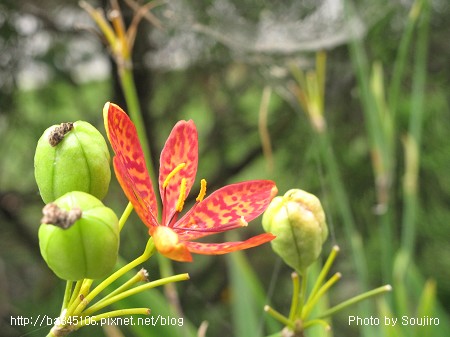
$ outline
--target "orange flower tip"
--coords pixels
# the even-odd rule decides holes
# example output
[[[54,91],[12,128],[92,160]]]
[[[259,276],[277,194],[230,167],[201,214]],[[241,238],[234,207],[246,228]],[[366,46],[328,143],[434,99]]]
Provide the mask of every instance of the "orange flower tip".
[[[278,236],[271,234],[273,233],[266,233],[269,235],[267,235],[269,239],[268,241],[271,241],[277,237]]]
[[[173,260],[181,262],[192,262],[192,257],[189,251],[184,243],[179,241],[178,234],[170,228],[166,226],[158,226],[152,231],[152,235],[156,249],[163,255]]]
[[[149,315],[151,314],[151,309],[147,309],[146,314]]]
[[[245,227],[248,226],[248,222],[245,220],[244,216],[241,216],[240,220],[239,218],[239,223],[241,227]]]

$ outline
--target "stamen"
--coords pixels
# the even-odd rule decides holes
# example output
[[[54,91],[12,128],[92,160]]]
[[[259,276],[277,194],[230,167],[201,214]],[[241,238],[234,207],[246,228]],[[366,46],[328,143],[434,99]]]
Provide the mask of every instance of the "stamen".
[[[186,193],[187,183],[186,178],[182,178],[180,189],[180,193],[176,206],[176,211],[181,212],[183,208],[185,199],[186,197]]]
[[[168,186],[170,179],[182,169],[186,166],[186,163],[180,163],[169,173],[165,180],[163,184],[163,188],[166,188]]]
[[[206,194],[206,189],[207,183],[205,179],[203,179],[202,178],[201,183],[200,191],[196,199],[197,202],[201,202],[205,196]]]
[[[242,217],[239,219],[239,224],[243,227],[244,227],[248,226],[248,222],[245,220],[244,216],[240,216]]]

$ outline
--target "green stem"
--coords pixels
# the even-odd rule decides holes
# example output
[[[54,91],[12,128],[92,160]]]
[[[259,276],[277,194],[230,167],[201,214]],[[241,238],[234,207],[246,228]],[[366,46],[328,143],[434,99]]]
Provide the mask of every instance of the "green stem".
[[[299,301],[298,307],[296,313],[296,318],[300,318],[302,314],[304,307],[306,294],[307,284],[307,278],[306,269],[301,275],[302,279],[301,280],[300,288]]]
[[[389,89],[389,106],[392,114],[395,116],[397,111],[398,99],[400,96],[400,90],[405,68],[406,68],[406,60],[409,55],[409,50],[414,36],[413,32],[421,12],[424,0],[416,0],[413,4],[411,8],[406,26],[399,45],[398,52],[395,60],[391,82]]]
[[[98,304],[108,299],[129,289],[135,284],[142,281],[146,281],[147,279],[147,272],[144,268],[140,268],[142,269],[138,272],[130,279],[125,283],[104,297],[95,304]]]
[[[278,321],[284,325],[292,329],[294,329],[295,328],[294,321],[288,320],[290,319],[283,315],[279,312],[271,307],[267,305],[264,307],[264,311],[266,312]]]
[[[337,312],[359,302],[374,296],[379,295],[392,290],[392,288],[389,284],[384,286],[380,287],[356,296],[337,305],[327,310],[317,317],[315,318],[318,319],[322,319],[333,315]]]
[[[423,0],[422,17],[419,24],[416,48],[416,58],[414,66],[411,101],[411,110],[408,133],[412,145],[415,149],[416,160],[411,161],[410,166],[405,174],[404,205],[404,209],[402,245],[403,249],[410,255],[412,255],[415,239],[417,211],[418,206],[417,185],[422,134],[424,111],[425,91],[427,64],[428,40],[430,13],[430,6],[427,0]]]
[[[118,71],[121,85],[127,105],[127,110],[136,128],[142,147],[149,174],[154,186],[157,181],[152,163],[148,139],[145,128],[138,96],[137,92],[131,67],[126,65],[131,64],[131,60],[125,60],[122,66],[118,64],[119,68]]]
[[[73,281],[68,280],[66,283],[66,286],[63,301],[62,305],[61,312],[68,307],[69,303],[70,303],[72,290],[73,286]]]
[[[322,325],[326,331],[330,331],[331,329],[330,325],[326,321],[319,319],[315,319],[305,322],[305,323],[303,327],[306,329],[312,326],[317,325]]]
[[[74,316],[78,316],[91,301],[102,291],[113,282],[126,273],[137,266],[148,260],[153,254],[155,250],[152,237],[150,238],[147,243],[146,247],[142,255],[118,270],[103,281],[96,287],[84,298],[82,303],[78,306],[74,312]]]
[[[83,281],[82,279],[82,284],[79,292],[77,296],[71,304],[67,311],[65,315],[65,317],[69,317],[73,315],[76,315],[78,307],[83,303],[88,293],[93,282],[93,280],[91,279],[84,279]]]
[[[365,253],[363,248],[361,235],[357,229],[350,205],[349,197],[343,184],[343,181],[336,158],[333,151],[333,147],[331,143],[327,132],[316,135],[319,141],[321,158],[326,166],[333,197],[337,205],[337,209],[340,213],[344,226],[344,230],[347,240],[350,244],[352,251],[352,255],[360,282],[363,290],[368,289],[369,287],[368,273]]]
[[[133,205],[129,202],[121,217],[119,221],[119,231],[121,231],[128,218],[131,213],[133,209]]]
[[[66,308],[70,307],[75,300],[75,299],[79,297],[79,295],[84,279],[76,282],[75,287],[72,293],[72,295],[66,307]]]
[[[106,319],[108,318],[129,315],[150,315],[151,311],[147,308],[133,308],[131,309],[122,309],[108,312],[100,314],[95,316],[89,317],[89,319],[81,319],[82,323],[77,325],[77,329],[78,329],[88,324],[91,324],[95,322],[101,321],[102,319]]]
[[[341,273],[338,272],[331,277],[316,293],[306,304],[301,317],[303,319],[301,320],[306,320],[312,310],[317,302],[341,277]]]
[[[315,296],[317,292],[320,288],[324,281],[330,269],[333,264],[336,257],[340,250],[338,246],[334,245],[316,281],[311,292],[307,301],[307,303]]]
[[[189,279],[189,275],[186,273],[184,273],[161,279],[150,282],[143,285],[138,286],[111,297],[105,300],[95,304],[83,312],[83,315],[87,316],[109,305],[121,300],[125,298],[136,294],[159,286],[164,285],[175,282],[183,281]]]
[[[300,286],[299,277],[298,273],[295,272],[291,274],[291,275],[293,286],[293,292],[292,296],[291,305],[289,316],[289,321],[293,321],[295,318],[296,313],[299,303],[299,298]]]

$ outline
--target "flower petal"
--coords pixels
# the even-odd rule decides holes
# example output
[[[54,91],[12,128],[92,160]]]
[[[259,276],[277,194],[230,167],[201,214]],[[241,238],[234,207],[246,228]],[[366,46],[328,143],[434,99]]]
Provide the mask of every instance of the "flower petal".
[[[180,242],[178,236],[171,228],[164,226],[157,226],[152,230],[151,228],[150,233],[152,236],[154,241],[155,247],[159,252],[170,259],[182,262],[188,262],[192,261],[192,257],[189,251],[186,246],[186,242]]]
[[[243,241],[222,243],[210,243],[190,242],[186,242],[185,244],[188,250],[192,253],[207,255],[217,255],[224,254],[253,247],[261,245],[274,239],[276,237],[269,233],[265,233],[253,237],[247,240]]]
[[[126,113],[117,105],[110,103],[106,103],[103,109],[105,128],[112,147],[115,153],[113,161],[115,172],[118,180],[127,197],[133,205],[137,213],[145,224],[149,227],[156,225],[157,209],[156,197],[154,191],[145,163],[145,158],[138,137],[136,129],[134,125]]]
[[[191,119],[190,121],[179,121],[172,130],[166,142],[161,154],[160,161],[159,186],[162,200],[164,201],[163,225],[170,221],[176,211],[176,207],[179,197],[183,178],[186,178],[186,185],[185,196],[186,198],[194,182],[198,163],[198,134],[194,123]],[[164,183],[169,175],[178,165],[183,163],[187,164],[183,168],[170,179],[166,188],[163,187]]]
[[[261,214],[268,206],[273,197],[277,194],[277,189],[274,182],[266,180],[255,180],[253,181],[243,182],[226,186],[216,191],[201,202],[195,205],[193,209],[189,212],[173,226],[183,240],[188,240],[243,226],[244,223],[252,220]],[[186,231],[186,236],[183,236],[183,230]]]

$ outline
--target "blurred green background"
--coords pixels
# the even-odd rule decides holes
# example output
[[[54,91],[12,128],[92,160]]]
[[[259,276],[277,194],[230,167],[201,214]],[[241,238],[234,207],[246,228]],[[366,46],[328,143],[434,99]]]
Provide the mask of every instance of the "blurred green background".
[[[450,4],[444,0],[426,1],[415,22],[410,12],[413,1],[359,1],[346,8],[341,1],[177,1],[162,4],[153,11],[159,25],[145,19],[140,23],[133,55],[135,79],[156,170],[159,154],[173,125],[180,119],[194,119],[199,131],[200,157],[196,191],[201,177],[207,179],[209,192],[232,182],[250,179],[273,179],[281,194],[292,188],[302,188],[322,198],[331,232],[323,252],[324,257],[336,243],[342,250],[334,269],[344,274],[328,299],[332,304],[384,283],[392,283],[395,290],[382,301],[372,300],[369,307],[354,307],[335,317],[332,323],[334,336],[370,336],[372,332],[347,324],[348,315],[383,317],[386,312],[401,317],[403,313],[420,317],[420,298],[425,280],[436,282],[435,303],[428,312],[442,322],[436,330],[411,330],[418,336],[442,336],[449,333],[450,287],[450,144],[448,133],[450,126]],[[65,285],[50,272],[40,256],[37,235],[43,204],[34,180],[33,159],[36,142],[48,125],[85,119],[104,133],[102,107],[108,100],[127,108],[117,80],[116,68],[89,17],[74,1],[0,1],[0,330],[2,336],[42,336],[49,328],[11,325],[11,317],[58,316]],[[189,272],[191,280],[176,284],[186,325],[163,333],[156,328],[119,327],[123,336],[191,336],[204,320],[210,322],[205,336],[263,336],[277,332],[281,327],[262,311],[266,302],[287,315],[291,297],[290,271],[267,245],[238,254],[215,257],[195,256],[192,264],[173,263],[175,273]],[[300,88],[292,70],[313,70],[316,50],[327,51],[324,119],[327,130],[316,132],[298,98]],[[148,230],[134,214],[122,234],[121,256],[129,261],[143,252]],[[120,215],[127,203],[114,177],[105,203]],[[161,288],[131,301],[141,301],[155,313],[166,310]],[[73,334],[79,336],[121,336],[120,332],[88,327]],[[383,100],[377,94],[372,66],[376,61],[385,71],[379,83],[385,92]],[[419,151],[416,166],[408,161],[407,139],[416,139]],[[235,234],[242,238],[263,232],[258,218],[245,230]],[[132,7],[141,1],[119,1],[127,20],[132,20]],[[376,164],[388,162],[388,185],[384,187]],[[404,187],[404,178],[417,176],[417,190],[411,195]],[[155,280],[160,275],[154,258],[144,266]],[[408,331],[376,330],[375,335],[411,336]],[[267,109],[260,109],[264,89],[271,92]],[[362,251],[365,256],[364,269],[354,265]],[[386,149],[381,145],[380,159],[373,161],[378,144],[387,144]],[[90,3],[109,11],[108,1]],[[236,314],[246,306],[241,299],[248,298],[249,310]],[[403,263],[403,251],[412,263]],[[309,332],[307,336],[320,336],[323,332]]]

